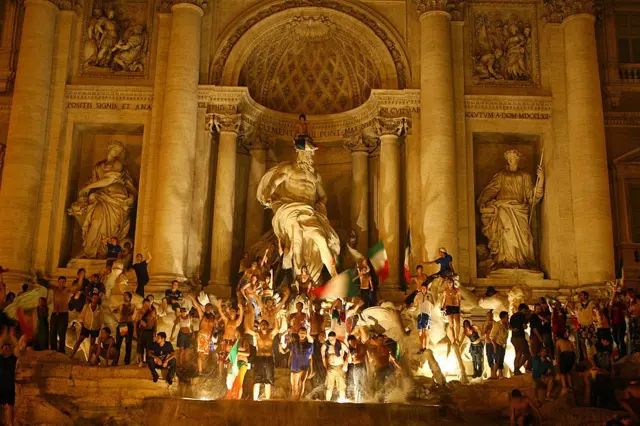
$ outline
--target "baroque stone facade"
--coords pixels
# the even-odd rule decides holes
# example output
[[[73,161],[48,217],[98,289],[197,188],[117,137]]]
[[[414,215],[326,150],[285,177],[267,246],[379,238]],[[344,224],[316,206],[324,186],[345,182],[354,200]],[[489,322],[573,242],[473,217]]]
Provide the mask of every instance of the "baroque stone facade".
[[[209,283],[211,292],[227,293],[243,251],[268,241],[271,219],[255,196],[262,176],[277,163],[294,160],[294,137],[320,145],[312,161],[326,193],[326,216],[343,246],[351,235],[360,253],[382,239],[390,261],[391,275],[381,288],[387,297],[401,296],[404,236],[410,231],[412,243],[411,267],[435,257],[439,247],[447,247],[463,282],[481,288],[525,283],[541,294],[601,283],[613,277],[615,251],[632,270],[636,251],[640,249],[640,232],[634,228],[640,208],[636,200],[637,155],[637,65],[621,61],[621,16],[612,5],[603,9],[597,2],[459,1],[432,0],[369,2],[334,0],[266,0],[249,7],[237,2],[205,2],[197,0],[24,1],[10,0],[5,6],[0,37],[0,205],[0,264],[12,270],[5,278],[11,285],[21,282],[34,267],[52,276],[74,274],[67,266],[78,256],[84,225],[67,214],[97,160],[92,156],[112,140],[124,141],[136,191],[127,234],[136,252],[148,247],[154,258],[151,285],[163,286],[172,278]],[[518,170],[536,180],[538,163],[544,177],[544,197],[519,203],[530,207],[526,220],[532,248],[527,266],[536,272],[500,278],[486,272],[488,241],[483,240],[482,223],[491,223],[492,197],[478,214],[478,192],[506,167],[501,153],[513,149],[523,153]],[[107,166],[123,163],[114,157]]]

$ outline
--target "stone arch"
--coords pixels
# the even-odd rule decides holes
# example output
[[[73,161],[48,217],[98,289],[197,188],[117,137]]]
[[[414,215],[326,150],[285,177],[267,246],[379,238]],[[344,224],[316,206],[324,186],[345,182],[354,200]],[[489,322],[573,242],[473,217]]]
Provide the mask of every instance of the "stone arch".
[[[378,57],[377,69],[381,77],[381,88],[386,89],[406,89],[410,84],[410,69],[403,43],[398,33],[380,16],[361,5],[357,5],[349,1],[321,0],[271,0],[252,9],[231,24],[225,32],[215,53],[210,67],[209,80],[210,84],[233,86],[238,84],[242,68],[260,43],[260,39],[275,28],[283,26],[293,18],[300,17],[325,16],[343,29],[350,28],[352,36],[363,46],[368,46],[368,52],[374,52]]]

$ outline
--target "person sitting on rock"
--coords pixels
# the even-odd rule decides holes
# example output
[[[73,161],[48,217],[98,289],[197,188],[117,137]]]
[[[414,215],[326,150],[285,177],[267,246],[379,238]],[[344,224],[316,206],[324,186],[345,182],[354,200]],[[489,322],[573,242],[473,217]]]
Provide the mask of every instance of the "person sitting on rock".
[[[162,332],[158,332],[155,337],[155,341],[151,346],[148,353],[147,363],[151,372],[154,383],[158,381],[159,377],[156,369],[168,369],[167,384],[171,385],[176,372],[176,362],[174,349],[171,343],[166,340],[166,333]]]
[[[114,338],[111,335],[111,329],[108,327],[104,327],[100,332],[100,334],[94,345],[90,348],[89,361],[90,364],[100,365],[100,358],[103,358],[106,366],[109,366],[109,361],[115,362],[117,357],[116,347]]]

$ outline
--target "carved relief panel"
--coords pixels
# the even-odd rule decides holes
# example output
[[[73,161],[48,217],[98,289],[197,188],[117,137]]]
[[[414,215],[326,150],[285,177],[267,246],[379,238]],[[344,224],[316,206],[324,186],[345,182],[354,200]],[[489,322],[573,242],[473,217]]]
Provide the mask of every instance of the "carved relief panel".
[[[515,87],[536,87],[540,84],[539,69],[537,19],[536,7],[533,3],[529,5],[497,3],[475,3],[472,8],[470,31],[471,75],[473,85],[484,86]]]
[[[149,74],[149,56],[153,17],[153,3],[146,0],[95,0],[85,3],[85,8],[79,59],[79,73],[83,76],[107,77],[109,76],[146,78]]]

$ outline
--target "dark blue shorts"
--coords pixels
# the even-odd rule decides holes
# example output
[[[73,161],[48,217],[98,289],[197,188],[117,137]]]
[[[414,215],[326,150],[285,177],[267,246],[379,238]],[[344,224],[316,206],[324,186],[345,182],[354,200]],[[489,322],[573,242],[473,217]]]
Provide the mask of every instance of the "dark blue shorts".
[[[183,348],[187,349],[190,348],[191,344],[191,334],[187,333],[179,332],[177,338],[177,344],[178,348]]]
[[[427,331],[430,327],[430,325],[431,319],[429,315],[424,313],[422,313],[418,315],[417,320],[417,329],[420,330],[427,329]]]

